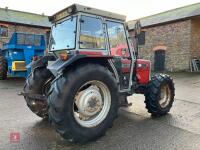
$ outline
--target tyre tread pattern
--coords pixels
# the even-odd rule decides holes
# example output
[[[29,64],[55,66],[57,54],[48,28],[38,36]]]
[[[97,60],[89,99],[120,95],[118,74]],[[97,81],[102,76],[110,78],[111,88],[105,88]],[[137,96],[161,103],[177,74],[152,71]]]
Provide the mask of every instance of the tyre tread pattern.
[[[91,72],[95,67],[95,70],[99,70],[109,76],[111,80],[110,84],[114,83],[113,86],[113,90],[117,92],[114,94],[118,93],[117,90],[118,92],[117,84],[109,70],[102,66],[97,64],[83,64],[85,65],[78,66],[66,72],[52,84],[48,97],[49,111],[49,117],[51,122],[54,126],[59,134],[64,138],[70,142],[86,143],[86,142],[95,140],[101,136],[105,134],[107,128],[108,128],[112,127],[113,123],[113,121],[117,118],[118,102],[118,95],[116,96],[116,100],[114,100],[114,107],[109,114],[110,114],[108,121],[107,121],[102,133],[97,134],[93,136],[87,135],[85,137],[79,134],[80,129],[77,128],[77,131],[74,126],[73,128],[73,123],[69,122],[67,124],[65,116],[66,112],[67,111],[65,107],[69,107],[71,106],[66,106],[66,103],[70,103],[65,99],[64,98],[64,93],[62,92],[69,92],[74,90],[73,88],[71,89],[65,89],[63,88],[67,86],[65,85],[69,85],[69,87],[75,87],[70,84],[77,82],[76,81],[82,76],[79,76],[88,73],[86,72]]]
[[[37,68],[32,71],[26,80],[26,82],[24,86],[24,92],[26,92],[34,94],[43,94],[42,92],[42,88],[46,81],[53,76],[51,72],[47,69],[44,67],[39,67],[41,68]],[[25,97],[26,101],[27,101],[27,105],[31,111],[37,115],[38,116],[42,118],[47,118],[48,116],[48,114],[45,114],[44,116],[44,112],[43,110],[39,111],[37,111],[37,112],[32,109],[30,105],[28,105],[28,102],[32,100],[33,99],[31,99],[27,97]]]
[[[0,57],[0,80],[4,80],[7,79],[7,63],[5,59],[1,54]]]
[[[173,79],[168,75],[164,74],[157,74],[153,76],[152,76],[151,80],[148,85],[147,89],[147,93],[145,95],[145,100],[146,108],[148,111],[148,112],[152,114],[152,116],[158,117],[167,114],[170,110],[174,101],[175,91]],[[171,100],[169,104],[166,108],[161,108],[159,105],[158,100],[160,96],[160,91],[161,86],[163,83],[168,84],[171,91]]]

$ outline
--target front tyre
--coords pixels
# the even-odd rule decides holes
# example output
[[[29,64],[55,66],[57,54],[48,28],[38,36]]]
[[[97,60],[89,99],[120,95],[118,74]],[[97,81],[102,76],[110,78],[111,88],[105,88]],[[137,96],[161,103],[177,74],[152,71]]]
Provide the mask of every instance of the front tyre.
[[[161,74],[153,76],[149,84],[147,89],[147,93],[145,95],[145,102],[148,112],[152,114],[152,116],[157,116],[155,117],[161,116],[167,114],[170,110],[174,101],[175,91],[173,80],[169,75],[164,74]]]
[[[48,97],[49,109],[49,117],[52,122],[55,126],[57,131],[59,132],[62,137],[70,141],[76,142],[83,143],[90,141],[95,140],[105,133],[107,129],[112,126],[114,120],[117,116],[118,106],[118,90],[116,82],[111,73],[105,68],[97,64],[88,64],[86,65],[80,66],[73,70],[69,71],[55,81],[51,88],[50,93]]]

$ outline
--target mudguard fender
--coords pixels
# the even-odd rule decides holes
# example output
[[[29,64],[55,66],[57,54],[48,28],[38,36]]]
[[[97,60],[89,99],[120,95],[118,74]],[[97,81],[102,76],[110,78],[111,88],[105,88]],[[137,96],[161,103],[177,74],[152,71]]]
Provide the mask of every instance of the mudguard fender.
[[[50,64],[48,64],[47,69],[49,69],[52,73],[55,77],[56,76],[64,70],[65,68],[79,59],[86,57],[83,55],[75,55],[71,57],[66,61],[64,61],[60,59],[58,59],[54,62]]]

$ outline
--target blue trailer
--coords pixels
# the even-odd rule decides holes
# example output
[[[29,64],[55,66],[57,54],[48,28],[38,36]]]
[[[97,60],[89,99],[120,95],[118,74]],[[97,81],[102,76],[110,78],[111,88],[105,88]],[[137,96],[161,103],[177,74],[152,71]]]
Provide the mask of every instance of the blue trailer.
[[[26,78],[29,74],[31,69],[27,69],[26,66],[33,60],[41,56],[43,56],[46,48],[44,35],[39,35],[23,33],[13,33],[13,34],[9,42],[10,43],[3,44],[3,48],[0,52],[0,79],[3,80],[7,78],[7,76],[16,77],[24,77]]]

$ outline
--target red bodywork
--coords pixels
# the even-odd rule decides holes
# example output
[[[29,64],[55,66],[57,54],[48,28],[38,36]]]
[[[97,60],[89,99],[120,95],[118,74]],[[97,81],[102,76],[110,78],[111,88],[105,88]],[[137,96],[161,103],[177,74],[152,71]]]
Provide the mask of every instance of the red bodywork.
[[[101,52],[82,51],[79,52],[79,54],[86,55],[90,57],[107,57],[112,58],[114,56],[125,57],[121,59],[122,65],[121,72],[127,74],[125,73],[130,73],[131,65],[131,60],[127,59],[128,56],[129,58],[129,52],[127,50],[123,52],[122,49],[127,49],[129,48],[125,45],[119,45],[115,48],[111,48],[111,55],[107,56],[103,55],[103,53]],[[138,59],[137,61],[136,76],[138,80],[138,84],[148,84],[150,80],[150,70],[151,62],[148,60]]]
[[[121,58],[121,56],[125,57],[129,57],[129,55],[128,46],[125,44],[119,44],[121,45],[117,45],[116,47],[111,48],[111,55],[116,56],[120,56]],[[126,49],[127,50],[123,52],[125,53],[123,53],[122,49]]]
[[[127,59],[127,57],[131,56],[129,55],[128,46],[125,44],[121,44],[119,45],[118,45],[114,48],[115,47],[111,48],[111,55],[116,56],[123,57],[125,57],[121,59],[122,64],[122,68],[121,69],[122,73],[130,73],[131,65],[131,60]],[[125,51],[122,50],[124,49]]]
[[[148,60],[138,59],[137,62],[136,74],[138,81],[138,83],[143,84],[147,84],[149,82],[150,78],[150,70],[151,62]]]

